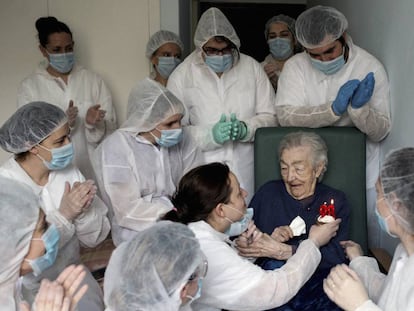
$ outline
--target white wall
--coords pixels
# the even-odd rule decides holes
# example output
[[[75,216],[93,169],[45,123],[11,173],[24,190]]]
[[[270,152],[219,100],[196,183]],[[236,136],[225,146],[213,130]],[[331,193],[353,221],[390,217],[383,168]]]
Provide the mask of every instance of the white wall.
[[[74,36],[76,58],[79,63],[101,75],[111,90],[119,121],[125,120],[127,100],[129,92],[135,82],[142,79],[149,74],[149,63],[145,56],[145,47],[150,35],[160,29],[160,0],[125,0],[119,1],[105,0],[0,0],[0,37],[2,41],[0,52],[0,98],[1,104],[0,125],[16,110],[16,94],[18,86],[21,80],[35,69],[42,57],[38,49],[37,33],[35,27],[35,22],[38,17],[50,15],[55,16],[69,26]],[[8,156],[4,151],[0,151],[0,162],[4,161]]]

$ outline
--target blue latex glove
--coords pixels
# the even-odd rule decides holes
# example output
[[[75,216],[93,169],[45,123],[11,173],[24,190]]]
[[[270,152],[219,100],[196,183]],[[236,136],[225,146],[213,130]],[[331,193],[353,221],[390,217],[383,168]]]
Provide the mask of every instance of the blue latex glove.
[[[227,141],[230,140],[231,136],[232,123],[230,121],[226,121],[226,117],[225,114],[222,114],[220,120],[213,126],[212,130],[212,134],[215,142],[219,144],[223,144]]]
[[[373,92],[375,84],[375,80],[373,72],[371,72],[367,74],[367,75],[360,83],[358,87],[354,93],[351,100],[351,107],[355,109],[361,108],[364,105],[371,99]]]
[[[352,80],[350,80],[345,83],[341,86],[339,90],[336,98],[333,102],[332,105],[332,109],[337,116],[339,116],[343,114],[347,109],[349,103],[355,91],[360,83],[360,81],[356,79]]]
[[[235,114],[233,112],[230,116],[230,120],[232,124],[231,135],[231,139],[235,141],[236,140],[240,140],[245,138],[247,134],[247,125],[243,122],[237,119]]]

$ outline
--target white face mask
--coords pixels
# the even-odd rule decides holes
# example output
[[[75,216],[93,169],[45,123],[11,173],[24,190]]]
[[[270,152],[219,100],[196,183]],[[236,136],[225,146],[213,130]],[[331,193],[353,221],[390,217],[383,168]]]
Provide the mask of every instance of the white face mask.
[[[247,228],[250,221],[253,217],[253,212],[254,214],[253,208],[248,208],[247,207],[246,212],[243,216],[239,221],[235,222],[230,219],[226,217],[224,218],[227,220],[231,223],[231,225],[228,230],[224,233],[231,237],[232,236],[237,236],[244,232]],[[241,212],[234,208],[230,206],[228,206],[232,209],[236,211],[241,214],[243,214]]]

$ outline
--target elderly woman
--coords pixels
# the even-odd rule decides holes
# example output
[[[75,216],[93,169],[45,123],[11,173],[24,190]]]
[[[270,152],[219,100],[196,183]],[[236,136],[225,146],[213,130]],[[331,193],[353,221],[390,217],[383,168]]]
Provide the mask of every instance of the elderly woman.
[[[131,240],[122,244],[114,251],[106,272],[104,288],[107,310],[134,311],[138,310],[165,311],[189,310],[189,304],[200,296],[203,279],[207,271],[207,262],[200,248],[200,244],[190,229],[184,225],[165,221],[161,221],[137,235]]]
[[[262,65],[272,84],[275,91],[277,90],[277,82],[286,61],[293,55],[301,50],[301,48],[296,39],[295,30],[295,19],[285,15],[281,14],[272,17],[268,20],[265,26],[265,35],[269,48],[270,53],[261,64]]]
[[[56,106],[42,102],[33,102],[19,108],[5,123],[0,129],[0,144],[3,149],[15,154],[0,167],[0,175],[10,178],[22,184],[29,186],[33,193],[39,197],[48,222],[56,226],[60,235],[60,242],[56,260],[50,267],[43,262],[31,273],[24,275],[22,282],[22,290],[24,299],[31,303],[39,288],[41,279],[46,278],[54,280],[63,269],[71,264],[80,263],[80,256],[79,251],[80,245],[87,247],[94,247],[104,240],[109,233],[110,227],[106,214],[108,209],[96,194],[97,189],[93,181],[85,179],[78,169],[71,165],[73,152],[68,121],[65,112]],[[89,271],[84,280],[90,288],[78,304],[79,310],[103,310],[102,292]]]
[[[248,202],[253,192],[254,169],[253,156],[253,142],[256,129],[260,127],[274,126],[277,124],[274,105],[275,95],[268,78],[258,62],[246,55],[240,53],[240,41],[235,30],[223,13],[218,8],[211,8],[204,12],[199,21],[194,36],[194,43],[196,48],[174,71],[170,77],[167,86],[186,106],[188,113],[183,120],[183,124],[187,125],[196,142],[203,152],[207,163],[216,161],[227,163],[240,179],[242,185],[248,192]]]
[[[229,236],[241,234],[251,242],[260,240],[262,235],[249,220],[251,219],[251,210],[247,210],[245,199],[247,194],[227,165],[219,163],[212,163],[195,168],[187,173],[181,180],[177,191],[172,199],[175,209],[170,212],[163,218],[187,224],[200,242],[201,248],[208,260],[209,269],[203,283],[203,289],[200,299],[194,303],[194,310],[262,310],[278,306],[289,300],[310,277],[320,262],[320,252],[318,248],[326,244],[335,234],[341,220],[337,220],[324,226],[314,226],[310,229],[309,238],[302,241],[296,252],[282,268],[272,271],[265,271],[248,260],[239,256],[233,246]]]
[[[105,202],[110,206],[112,220],[112,235],[115,245],[119,245],[123,241],[128,240],[139,232],[153,225],[159,216],[164,214],[173,207],[170,200],[182,175],[188,170],[199,164],[200,154],[196,146],[186,131],[181,128],[181,121],[185,110],[183,104],[169,91],[160,84],[149,79],[147,83],[139,83],[132,90],[129,97],[127,112],[128,117],[121,127],[103,142],[97,149],[95,155],[96,172],[99,177],[100,187]]]
[[[254,209],[254,220],[257,227],[272,237],[274,241],[286,243],[290,248],[283,248],[283,255],[275,251],[276,247],[271,239],[264,244],[259,241],[248,246],[241,244],[240,252],[246,256],[261,257],[256,263],[265,269],[275,269],[285,264],[285,260],[295,253],[302,240],[308,237],[309,229],[316,221],[319,215],[320,208],[325,202],[329,203],[333,198],[336,217],[342,219],[341,225],[336,235],[328,244],[321,248],[322,259],[315,273],[309,281],[289,303],[276,310],[289,310],[293,309],[310,310],[335,310],[335,305],[323,294],[322,285],[322,280],[333,266],[346,261],[340,242],[348,238],[350,209],[344,193],[321,183],[323,175],[327,168],[328,161],[327,154],[327,146],[320,136],[312,132],[294,132],[285,136],[279,146],[279,157],[282,180],[270,181],[262,186],[256,193],[249,207]]]
[[[170,31],[160,30],[152,35],[149,40],[146,47],[146,56],[150,61],[152,65],[152,69],[151,78],[166,87],[169,76],[181,61],[184,46],[178,35]]]
[[[388,275],[381,273],[375,259],[363,256],[361,247],[353,241],[344,241],[342,244],[350,261],[349,267],[345,265],[339,265],[333,269],[324,283],[324,288],[329,297],[342,308],[347,311],[379,310],[414,310],[414,283],[413,279],[414,273],[414,170],[414,148],[402,148],[391,152],[387,155],[380,171],[380,176],[376,184],[377,198],[377,208],[376,213],[380,226],[387,234],[400,240],[400,244],[396,248]]]
[[[47,259],[48,264],[53,264],[56,257],[60,236],[54,225],[48,226],[43,212],[39,205],[39,199],[28,186],[11,179],[0,176],[0,195],[1,199],[0,206],[0,231],[3,237],[0,243],[0,251],[2,255],[2,264],[0,268],[0,303],[3,310],[11,311],[19,310],[20,293],[17,284],[19,277],[32,272]],[[45,279],[42,283],[41,291],[36,299],[40,303],[36,304],[36,311],[47,311],[41,308],[40,301],[46,302],[50,298],[56,308],[61,303],[62,308],[53,309],[57,311],[63,310],[63,300],[58,298],[67,297],[65,304],[75,305],[86,289],[85,285],[77,294],[72,297],[84,275],[82,267],[69,266],[58,278],[59,285],[56,281],[52,284]],[[60,289],[60,293],[51,292],[52,289]],[[27,310],[26,304],[21,309]],[[43,296],[46,292],[47,297]]]

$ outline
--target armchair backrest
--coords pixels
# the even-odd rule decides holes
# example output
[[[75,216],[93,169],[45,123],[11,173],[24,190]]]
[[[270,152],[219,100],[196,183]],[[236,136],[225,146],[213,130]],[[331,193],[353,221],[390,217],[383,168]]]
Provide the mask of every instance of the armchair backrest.
[[[351,127],[302,128],[296,127],[271,127],[269,128],[260,128],[256,131],[255,138],[254,160],[255,182],[255,190],[268,181],[281,178],[278,153],[279,143],[286,134],[296,131],[311,131],[316,133],[322,137],[326,143],[328,148],[328,168],[324,175],[322,182],[345,193],[349,202],[351,207],[350,224],[350,238],[360,244],[366,254],[367,248],[367,227],[366,204],[366,162],[365,135],[355,128]]]

